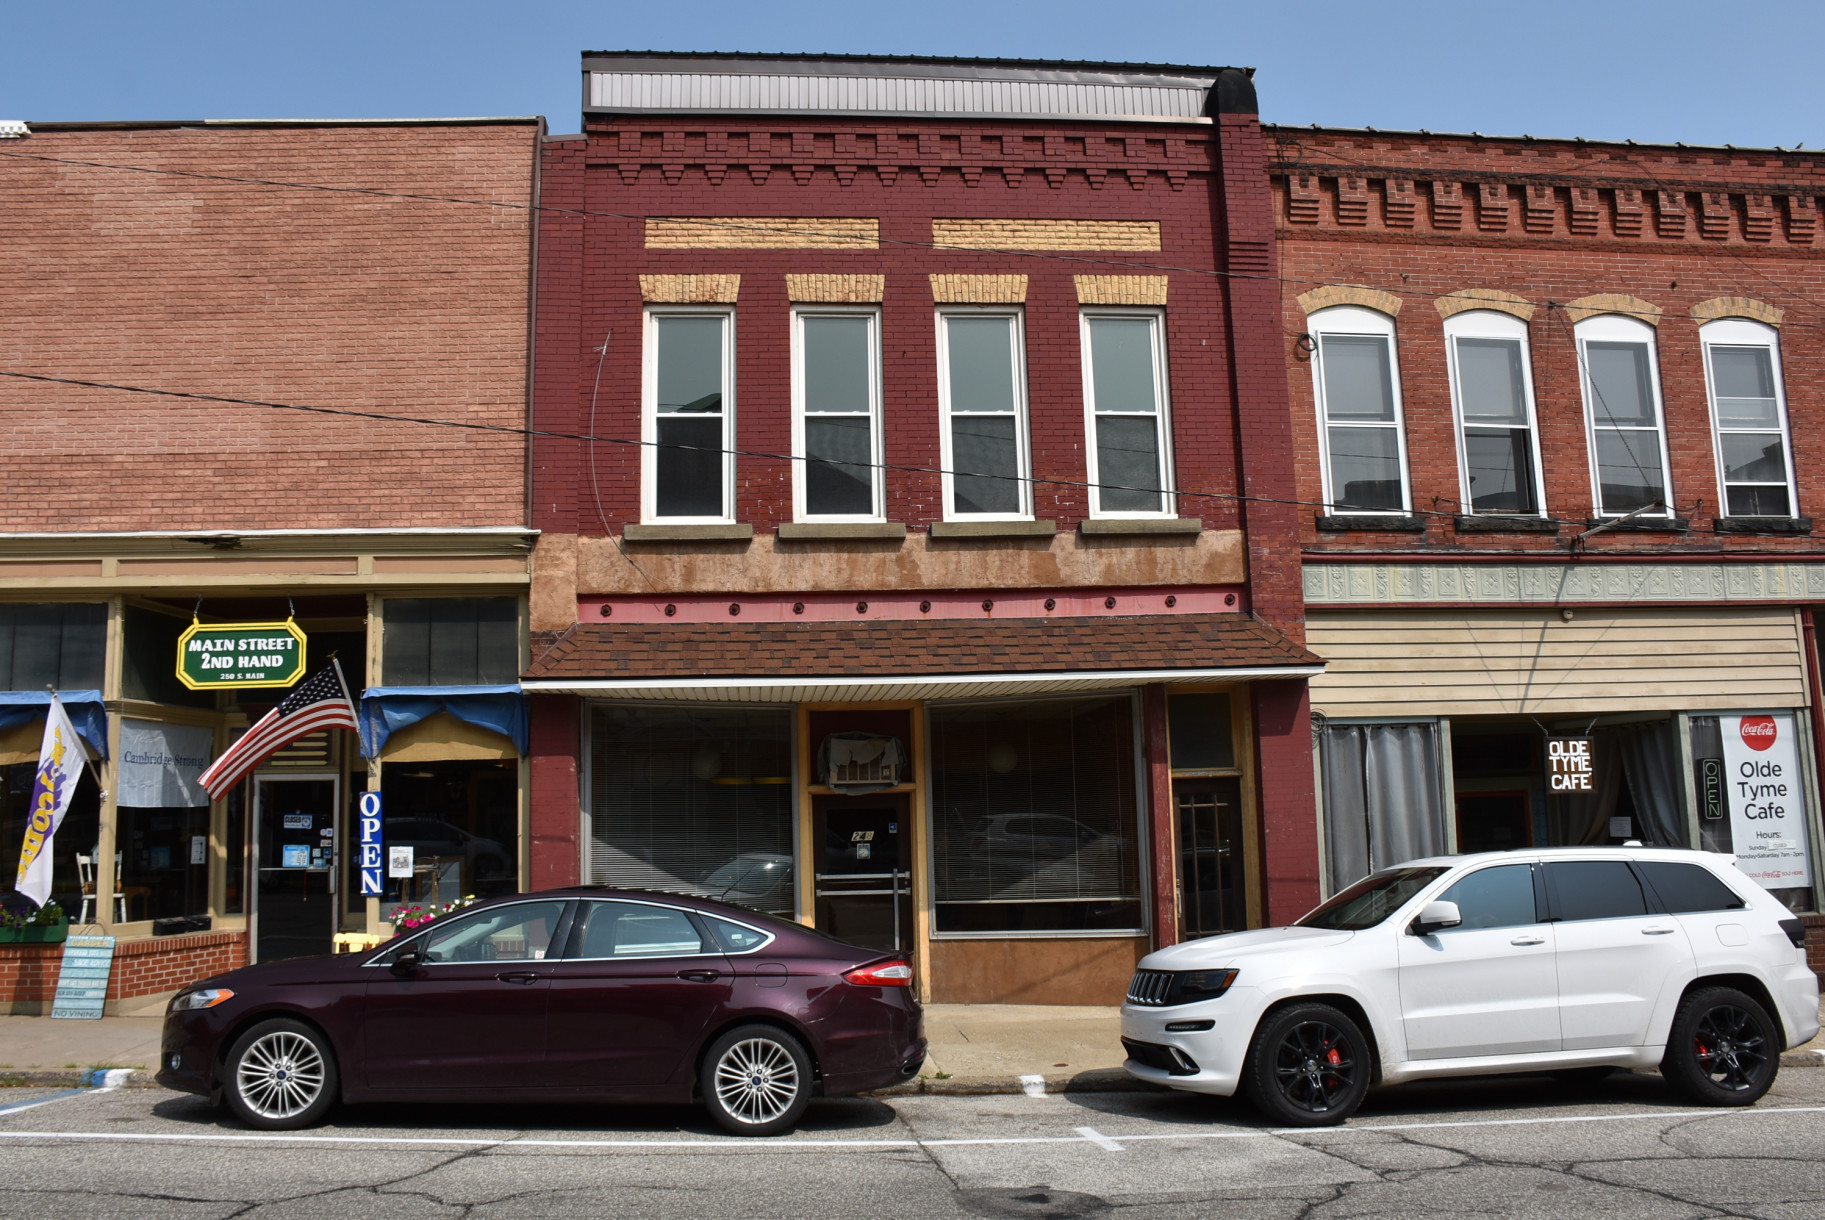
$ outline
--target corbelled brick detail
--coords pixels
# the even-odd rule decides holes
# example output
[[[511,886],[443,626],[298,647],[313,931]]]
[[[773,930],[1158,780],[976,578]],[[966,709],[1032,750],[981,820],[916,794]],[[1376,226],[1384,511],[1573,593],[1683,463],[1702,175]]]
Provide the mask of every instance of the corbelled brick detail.
[[[649,217],[645,220],[644,241],[646,249],[877,249],[879,245],[879,219],[864,218],[709,217],[705,218]]]
[[[1465,311],[1483,309],[1503,312],[1527,321],[1534,316],[1535,306],[1518,295],[1495,289],[1471,288],[1458,290],[1434,300],[1435,308],[1443,319]]]
[[[884,300],[886,278],[882,275],[856,274],[789,274],[785,275],[788,300],[795,303],[878,303]]]
[[[1065,220],[1009,218],[1005,219],[934,219],[932,223],[933,241],[939,245],[965,249],[998,250],[1081,250],[1155,252],[1161,250],[1161,231],[1158,221],[1073,219]]]
[[[1762,322],[1779,328],[1784,316],[1782,309],[1762,301],[1741,296],[1720,296],[1699,302],[1691,307],[1690,314],[1696,321],[1705,322],[1725,318],[1746,318]]]
[[[1085,305],[1141,305],[1162,306],[1167,304],[1168,276],[1076,275],[1074,279],[1079,303]]]
[[[957,303],[1012,304],[1026,301],[1028,280],[1027,275],[975,275],[934,273],[929,275],[933,301],[938,304]]]
[[[1296,299],[1301,310],[1308,315],[1322,309],[1343,305],[1352,305],[1368,308],[1392,316],[1398,315],[1404,302],[1395,294],[1361,286],[1349,285],[1325,285],[1299,295]]]
[[[1599,293],[1578,298],[1563,305],[1564,312],[1573,324],[1601,314],[1618,314],[1634,318],[1657,327],[1663,314],[1661,307],[1629,294]]]
[[[640,275],[642,301],[649,303],[701,304],[733,304],[737,302],[741,278],[739,274],[682,275],[671,274]]]

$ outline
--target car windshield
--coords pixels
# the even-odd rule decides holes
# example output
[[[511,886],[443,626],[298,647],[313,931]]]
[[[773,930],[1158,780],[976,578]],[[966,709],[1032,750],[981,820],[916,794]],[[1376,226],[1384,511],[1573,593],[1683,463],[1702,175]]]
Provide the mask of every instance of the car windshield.
[[[1370,928],[1382,922],[1417,892],[1446,871],[1443,867],[1396,868],[1370,876],[1343,890],[1296,922],[1296,926],[1355,931]]]

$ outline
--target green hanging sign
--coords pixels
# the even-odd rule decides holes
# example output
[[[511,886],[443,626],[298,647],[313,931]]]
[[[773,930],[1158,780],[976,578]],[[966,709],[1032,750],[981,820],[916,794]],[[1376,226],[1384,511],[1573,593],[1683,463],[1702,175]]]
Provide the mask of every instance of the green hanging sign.
[[[176,676],[191,690],[230,688],[290,687],[305,673],[306,635],[292,620],[279,623],[203,624],[195,622],[178,639]]]

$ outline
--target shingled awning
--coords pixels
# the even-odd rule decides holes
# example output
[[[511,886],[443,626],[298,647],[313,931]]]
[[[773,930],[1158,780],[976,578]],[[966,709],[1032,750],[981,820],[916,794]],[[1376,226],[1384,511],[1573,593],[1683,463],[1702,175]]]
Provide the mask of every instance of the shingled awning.
[[[526,693],[567,693],[594,697],[778,702],[956,698],[1105,689],[1145,684],[1317,676],[1324,668],[1322,659],[1258,621],[1239,615],[1169,615],[1056,619],[889,621],[846,623],[577,624],[534,662],[522,680]]]

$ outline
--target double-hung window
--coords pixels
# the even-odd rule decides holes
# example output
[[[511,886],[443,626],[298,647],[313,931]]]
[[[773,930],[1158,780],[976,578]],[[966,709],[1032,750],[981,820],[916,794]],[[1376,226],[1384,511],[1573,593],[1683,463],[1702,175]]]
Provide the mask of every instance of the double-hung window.
[[[1168,516],[1173,510],[1169,491],[1170,451],[1162,315],[1156,311],[1092,311],[1081,315],[1081,338],[1089,446],[1089,474],[1092,485],[1092,517]]]
[[[941,311],[938,316],[938,342],[945,517],[1011,520],[1031,517],[1032,507],[1026,427],[1026,392],[1022,319],[1018,311],[977,309]]]
[[[1459,435],[1462,504],[1469,514],[1539,515],[1543,512],[1537,432],[1526,323],[1518,318],[1494,311],[1476,310],[1455,314],[1445,322],[1451,388]]]
[[[879,312],[801,307],[794,312],[793,380],[795,404],[795,481],[795,514],[800,519],[875,521],[882,519],[879,327]]]
[[[1720,319],[1701,328],[1724,516],[1793,517],[1796,511],[1786,409],[1779,361],[1777,332],[1763,324],[1741,319]]]
[[[643,517],[683,523],[732,521],[734,397],[733,314],[726,310],[650,308],[646,316],[644,374]]]
[[[1312,314],[1307,323],[1314,342],[1313,363],[1315,395],[1318,404],[1325,501],[1329,512],[1400,514],[1409,511],[1410,502],[1399,377],[1395,356],[1393,321],[1384,314],[1356,307],[1336,307]]]
[[[1576,335],[1594,476],[1593,493],[1597,516],[1620,516],[1638,512],[1644,516],[1670,516],[1671,495],[1654,330],[1643,321],[1618,315],[1601,315],[1577,324]]]

